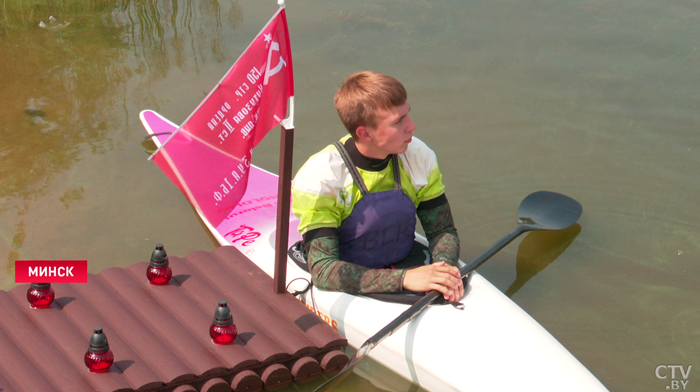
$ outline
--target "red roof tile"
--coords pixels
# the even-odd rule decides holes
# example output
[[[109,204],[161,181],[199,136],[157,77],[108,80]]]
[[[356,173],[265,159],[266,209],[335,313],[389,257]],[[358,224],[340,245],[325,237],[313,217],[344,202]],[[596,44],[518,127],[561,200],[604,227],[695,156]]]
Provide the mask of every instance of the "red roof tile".
[[[183,258],[169,257],[173,275],[169,285],[153,286],[146,279],[147,262],[137,263],[126,269],[112,268],[89,277],[86,284],[52,284],[57,299],[47,309],[30,309],[26,296],[29,285],[22,285],[8,292],[0,291],[0,391],[124,391],[156,389],[166,391],[218,391],[225,384],[236,390],[276,389],[288,385],[292,380],[303,381],[340,369],[349,361],[341,349],[348,343],[344,338],[289,294],[273,294],[273,280],[233,247],[222,247],[212,252],[195,252]],[[82,361],[95,326],[102,326],[115,360],[108,372],[99,374],[89,373]],[[227,300],[239,333],[232,345],[214,345],[208,333],[214,312],[220,300]]]

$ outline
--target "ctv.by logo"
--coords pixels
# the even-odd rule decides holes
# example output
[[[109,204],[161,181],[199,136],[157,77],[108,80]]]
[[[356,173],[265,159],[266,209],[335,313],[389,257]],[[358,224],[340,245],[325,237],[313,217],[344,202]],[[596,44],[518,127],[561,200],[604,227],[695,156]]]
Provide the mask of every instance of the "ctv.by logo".
[[[655,370],[655,375],[658,379],[665,380],[669,378],[669,372],[670,374],[670,381],[669,385],[666,385],[666,389],[671,390],[685,390],[690,380],[688,380],[692,366],[693,365],[688,365],[686,370],[682,365],[658,365]],[[676,379],[677,374],[676,371],[680,371],[678,375],[683,378],[680,380]]]

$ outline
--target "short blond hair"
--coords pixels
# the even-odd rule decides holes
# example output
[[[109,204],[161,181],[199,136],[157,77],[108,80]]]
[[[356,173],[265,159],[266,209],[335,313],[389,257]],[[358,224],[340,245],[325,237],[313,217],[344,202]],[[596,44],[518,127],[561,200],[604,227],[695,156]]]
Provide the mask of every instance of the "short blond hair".
[[[374,127],[378,110],[389,110],[395,107],[403,105],[407,100],[407,93],[403,84],[393,77],[381,73],[370,71],[362,71],[350,75],[345,78],[334,98],[334,103],[341,121],[351,135],[355,138],[357,128],[361,126]]]

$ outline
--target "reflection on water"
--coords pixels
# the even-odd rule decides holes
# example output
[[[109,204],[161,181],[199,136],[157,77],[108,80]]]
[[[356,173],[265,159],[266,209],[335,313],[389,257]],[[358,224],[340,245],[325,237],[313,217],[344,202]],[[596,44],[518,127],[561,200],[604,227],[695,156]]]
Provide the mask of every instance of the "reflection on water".
[[[0,214],[15,214],[20,217],[30,212],[32,203],[48,193],[59,174],[69,171],[75,163],[85,158],[81,153],[101,154],[122,147],[123,137],[117,130],[127,127],[124,120],[131,96],[126,95],[125,83],[136,77],[140,85],[147,89],[151,82],[165,78],[173,67],[184,68],[194,58],[196,72],[198,63],[211,58],[217,61],[224,61],[222,29],[224,17],[229,29],[237,27],[243,19],[239,4],[230,4],[223,15],[218,1],[87,1],[67,2],[45,1],[29,2],[17,0],[3,2],[3,16],[0,20],[0,90],[7,93],[0,94],[0,161]],[[2,238],[6,241],[0,249],[7,250],[4,273],[0,275],[0,287],[8,288],[5,274],[13,276],[14,261],[22,256],[22,246],[26,237],[24,220],[20,218],[13,228],[4,228]],[[75,183],[58,199],[67,210],[73,202],[85,199],[86,187]]]
[[[222,15],[222,8],[218,1],[198,1],[188,0],[171,2],[159,1],[140,2],[136,1],[124,2],[113,17],[122,27],[122,37],[129,45],[137,62],[135,72],[145,75],[148,80],[160,79],[170,71],[171,65],[183,70],[192,59],[194,63],[194,69],[187,71],[199,72],[199,64],[210,56],[217,61],[223,61],[226,57],[223,47],[223,27],[222,16],[228,23],[228,28],[235,28],[242,23],[243,17],[241,9],[236,2],[227,7],[226,15]]]
[[[511,297],[526,284],[529,280],[547,267],[555,260],[571,245],[578,235],[581,230],[581,226],[577,223],[566,229],[554,231],[534,231],[529,233],[522,241],[518,247],[516,262],[516,279],[505,291],[506,296]]]
[[[119,126],[119,114],[107,109],[120,104],[124,99],[124,83],[135,74],[146,74],[146,81],[164,78],[173,66],[184,67],[186,57],[205,62],[210,55],[216,60],[223,60],[221,8],[217,1],[154,2],[124,1],[80,1],[70,6],[49,0],[29,3],[18,0],[3,2],[3,17],[0,21],[0,57],[4,59],[0,64],[0,89],[12,93],[0,95],[0,110],[4,121],[0,133],[3,141],[0,152],[4,164],[0,168],[0,211],[7,209],[13,197],[28,200],[42,194],[55,173],[67,169],[78,157],[78,150],[85,144],[94,154],[115,148],[115,140],[110,139],[110,127]],[[226,17],[232,29],[242,22],[242,13],[236,3],[227,9]],[[136,61],[136,66],[130,67],[124,62],[131,53]],[[51,14],[59,10],[60,23]],[[175,64],[169,64],[172,56]]]

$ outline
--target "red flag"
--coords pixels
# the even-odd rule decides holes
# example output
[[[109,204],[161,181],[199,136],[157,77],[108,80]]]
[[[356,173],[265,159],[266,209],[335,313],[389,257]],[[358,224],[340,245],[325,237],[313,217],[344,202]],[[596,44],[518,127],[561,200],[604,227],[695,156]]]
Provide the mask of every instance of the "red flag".
[[[215,228],[232,211],[245,193],[252,151],[270,130],[279,124],[287,115],[287,100],[294,95],[292,60],[285,10],[281,7],[217,85],[190,116],[153,157],[156,163]]]

